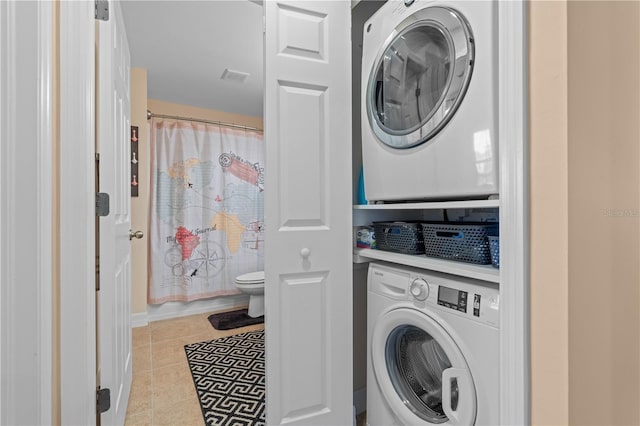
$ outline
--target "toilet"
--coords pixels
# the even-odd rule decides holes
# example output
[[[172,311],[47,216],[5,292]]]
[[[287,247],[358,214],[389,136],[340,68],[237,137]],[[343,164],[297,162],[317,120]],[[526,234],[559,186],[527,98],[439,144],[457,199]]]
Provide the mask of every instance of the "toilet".
[[[264,271],[257,271],[238,276],[235,280],[235,287],[250,296],[248,311],[248,315],[253,318],[263,316],[264,314],[264,284],[265,276]]]

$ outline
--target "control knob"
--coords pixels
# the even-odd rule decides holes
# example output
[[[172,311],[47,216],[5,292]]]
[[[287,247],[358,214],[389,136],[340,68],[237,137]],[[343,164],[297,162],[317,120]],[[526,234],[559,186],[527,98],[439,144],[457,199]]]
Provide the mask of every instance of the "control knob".
[[[426,300],[429,294],[429,289],[428,284],[425,280],[421,278],[416,278],[418,279],[414,279],[410,286],[410,291],[412,296],[416,299],[422,301]]]

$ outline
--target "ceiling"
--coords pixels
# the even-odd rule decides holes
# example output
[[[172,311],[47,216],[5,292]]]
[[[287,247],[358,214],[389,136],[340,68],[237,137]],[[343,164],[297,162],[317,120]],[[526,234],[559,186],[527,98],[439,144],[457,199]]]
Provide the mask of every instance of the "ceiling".
[[[260,1],[238,0],[192,1],[142,1],[128,0],[121,2],[130,49],[132,67],[146,68],[147,72],[149,98],[251,116],[263,117],[263,54],[262,9]],[[244,83],[232,80],[222,80],[221,77],[226,68],[250,74]]]

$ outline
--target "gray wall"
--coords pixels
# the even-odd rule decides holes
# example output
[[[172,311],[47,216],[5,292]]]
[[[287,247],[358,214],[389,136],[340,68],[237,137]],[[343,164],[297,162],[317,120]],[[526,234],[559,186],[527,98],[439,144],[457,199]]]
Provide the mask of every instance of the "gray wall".
[[[352,120],[353,196],[353,201],[356,205],[358,180],[362,162],[360,116],[360,95],[362,44],[364,23],[383,5],[384,1],[374,0],[376,1],[361,1],[352,10]],[[366,388],[367,324],[366,310],[367,306],[366,300],[367,296],[367,277],[368,263],[354,264],[353,279],[353,334],[354,338],[353,343],[353,376],[354,390],[357,391]]]

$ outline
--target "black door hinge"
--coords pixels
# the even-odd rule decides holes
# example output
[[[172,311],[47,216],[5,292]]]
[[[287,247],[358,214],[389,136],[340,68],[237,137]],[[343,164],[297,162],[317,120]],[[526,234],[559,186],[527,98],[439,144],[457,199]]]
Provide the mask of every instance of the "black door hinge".
[[[96,392],[96,401],[97,413],[100,414],[105,412],[109,410],[111,402],[110,399],[110,388],[101,389],[99,386]]]
[[[96,210],[96,216],[108,216],[110,211],[109,194],[97,192],[95,200]]]
[[[95,0],[95,19],[106,21],[110,20],[109,19],[109,4],[108,0]]]

